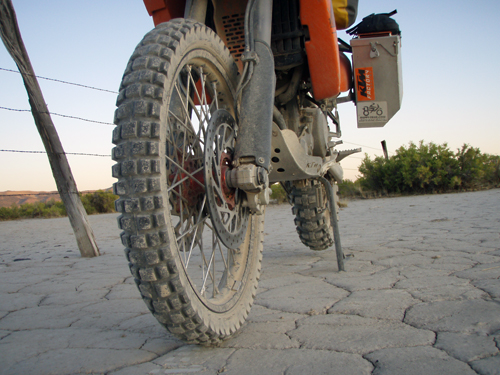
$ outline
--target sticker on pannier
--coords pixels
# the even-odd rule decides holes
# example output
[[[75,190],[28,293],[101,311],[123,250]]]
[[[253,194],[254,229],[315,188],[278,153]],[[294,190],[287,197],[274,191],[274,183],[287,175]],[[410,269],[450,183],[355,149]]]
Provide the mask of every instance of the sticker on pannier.
[[[359,68],[355,69],[356,82],[357,94],[357,101],[371,101],[375,100],[375,93],[374,80],[373,69],[370,67],[366,67],[364,68]]]

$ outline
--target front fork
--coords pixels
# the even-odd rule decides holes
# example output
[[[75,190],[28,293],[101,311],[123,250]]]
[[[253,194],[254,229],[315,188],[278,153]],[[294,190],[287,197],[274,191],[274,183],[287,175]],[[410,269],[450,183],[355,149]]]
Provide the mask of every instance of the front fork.
[[[245,36],[246,46],[242,59],[245,64],[240,84],[242,92],[239,120],[239,127],[236,140],[233,164],[234,168],[226,172],[226,180],[229,187],[239,188],[245,191],[247,196],[247,204],[251,212],[259,214],[263,212],[263,207],[269,203],[269,178],[271,158],[271,145],[274,98],[276,81],[274,69],[274,58],[270,47],[271,39],[272,15],[272,0],[249,0],[246,11],[251,15],[244,20],[247,25]],[[344,271],[344,255],[341,247],[337,216],[333,189],[328,180],[323,177],[318,177],[325,187],[330,205],[331,219],[334,235],[337,260],[339,271]]]
[[[270,171],[272,124],[276,80],[274,68],[274,58],[271,50],[272,0],[249,0],[247,7],[245,35],[246,47],[242,59],[245,65],[239,87],[241,94],[241,101],[239,115],[239,124],[234,156],[233,169],[229,172],[227,180],[230,187],[243,189],[247,193],[249,209],[257,213],[261,212],[261,206],[268,204],[269,196],[268,190],[269,184],[268,175]]]

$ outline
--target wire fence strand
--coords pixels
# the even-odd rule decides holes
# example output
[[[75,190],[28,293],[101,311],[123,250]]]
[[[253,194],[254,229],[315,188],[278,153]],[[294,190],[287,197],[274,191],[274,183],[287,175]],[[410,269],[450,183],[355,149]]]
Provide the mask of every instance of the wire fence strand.
[[[66,152],[62,153],[54,153],[57,155],[72,155],[85,156],[106,157],[111,157],[111,155],[107,154],[99,154],[85,153],[81,153]],[[21,150],[14,150],[0,149],[0,152],[20,153],[37,154],[47,154],[47,152],[45,151],[41,151]]]
[[[365,145],[355,143],[344,141],[342,142],[345,144],[349,144],[358,146],[368,148],[382,152],[379,148],[377,148]]]
[[[0,197],[11,197],[32,196],[39,196],[56,195],[60,195],[60,193],[58,192],[36,192],[31,193],[23,193],[15,194],[17,193],[10,194],[6,194],[4,193],[0,194]],[[68,194],[73,194],[78,195],[82,194],[83,195],[87,193],[92,193],[98,190],[93,190],[91,191],[71,192],[73,191],[65,192]]]
[[[39,112],[39,113],[62,117],[67,118],[74,119],[87,122],[113,126],[116,125],[112,123],[93,120],[83,118],[79,117],[60,114],[52,112]],[[26,109],[17,109],[6,107],[0,106],[0,109],[17,112],[32,112],[32,110]]]
[[[56,82],[88,89],[104,92],[115,94],[118,94],[118,92],[77,83],[65,81],[57,79],[35,75],[29,75],[39,79]],[[115,124],[107,122],[97,121],[79,117],[62,114],[51,112],[39,112],[55,116],[93,123],[114,126]],[[59,195],[59,192],[50,192],[46,193],[36,193],[14,194],[0,194],[0,197],[11,196],[32,196],[55,195]],[[0,149],[0,152],[35,154],[47,154],[46,151],[15,150]],[[111,157],[111,155],[107,154],[75,153],[73,152],[56,153],[58,154],[101,157]],[[0,106],[0,109],[17,112],[32,112],[30,109],[17,109]],[[23,75],[19,71],[0,67],[0,71],[4,71]],[[368,148],[379,151],[379,149],[372,147],[349,142],[343,142],[350,144]],[[346,170],[356,170],[358,169],[344,168]],[[72,194],[79,194],[75,192]]]
[[[99,88],[81,84],[65,81],[46,77],[38,76],[39,75],[25,74],[27,75],[35,77],[39,79],[47,80],[56,82],[80,87],[94,90],[99,91],[106,92],[114,94],[118,94],[118,92],[110,90],[104,89]],[[19,74],[23,75],[19,71],[13,70],[12,69],[0,68],[1,71],[5,71]]]

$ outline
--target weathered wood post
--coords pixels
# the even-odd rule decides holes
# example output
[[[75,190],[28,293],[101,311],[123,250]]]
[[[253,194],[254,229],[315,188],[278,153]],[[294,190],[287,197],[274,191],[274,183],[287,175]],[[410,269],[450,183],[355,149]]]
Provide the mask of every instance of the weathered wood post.
[[[388,159],[388,154],[386,142],[384,139],[383,141],[381,141],[382,148],[384,155],[384,157],[387,161]]]
[[[81,201],[67,158],[49,113],[20,33],[14,9],[11,0],[0,0],[0,35],[8,51],[14,60],[22,76],[27,91],[34,120],[46,150],[59,193],[64,204],[78,244],[82,257],[92,257],[100,255],[91,226],[88,221],[86,212]]]

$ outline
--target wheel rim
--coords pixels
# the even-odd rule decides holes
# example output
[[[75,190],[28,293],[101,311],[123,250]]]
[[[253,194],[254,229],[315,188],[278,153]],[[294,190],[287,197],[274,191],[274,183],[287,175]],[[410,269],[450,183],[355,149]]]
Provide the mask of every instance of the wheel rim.
[[[209,139],[208,130],[211,117],[220,107],[233,112],[234,94],[231,84],[212,57],[203,56],[203,52],[194,51],[186,56],[179,66],[170,97],[167,117],[165,159],[167,171],[167,188],[169,207],[180,264],[198,298],[210,309],[220,312],[231,308],[237,301],[239,286],[244,275],[249,254],[247,245],[236,248],[228,248],[224,246],[211,222],[205,186],[204,161],[205,149]],[[244,229],[243,236],[248,235]]]

